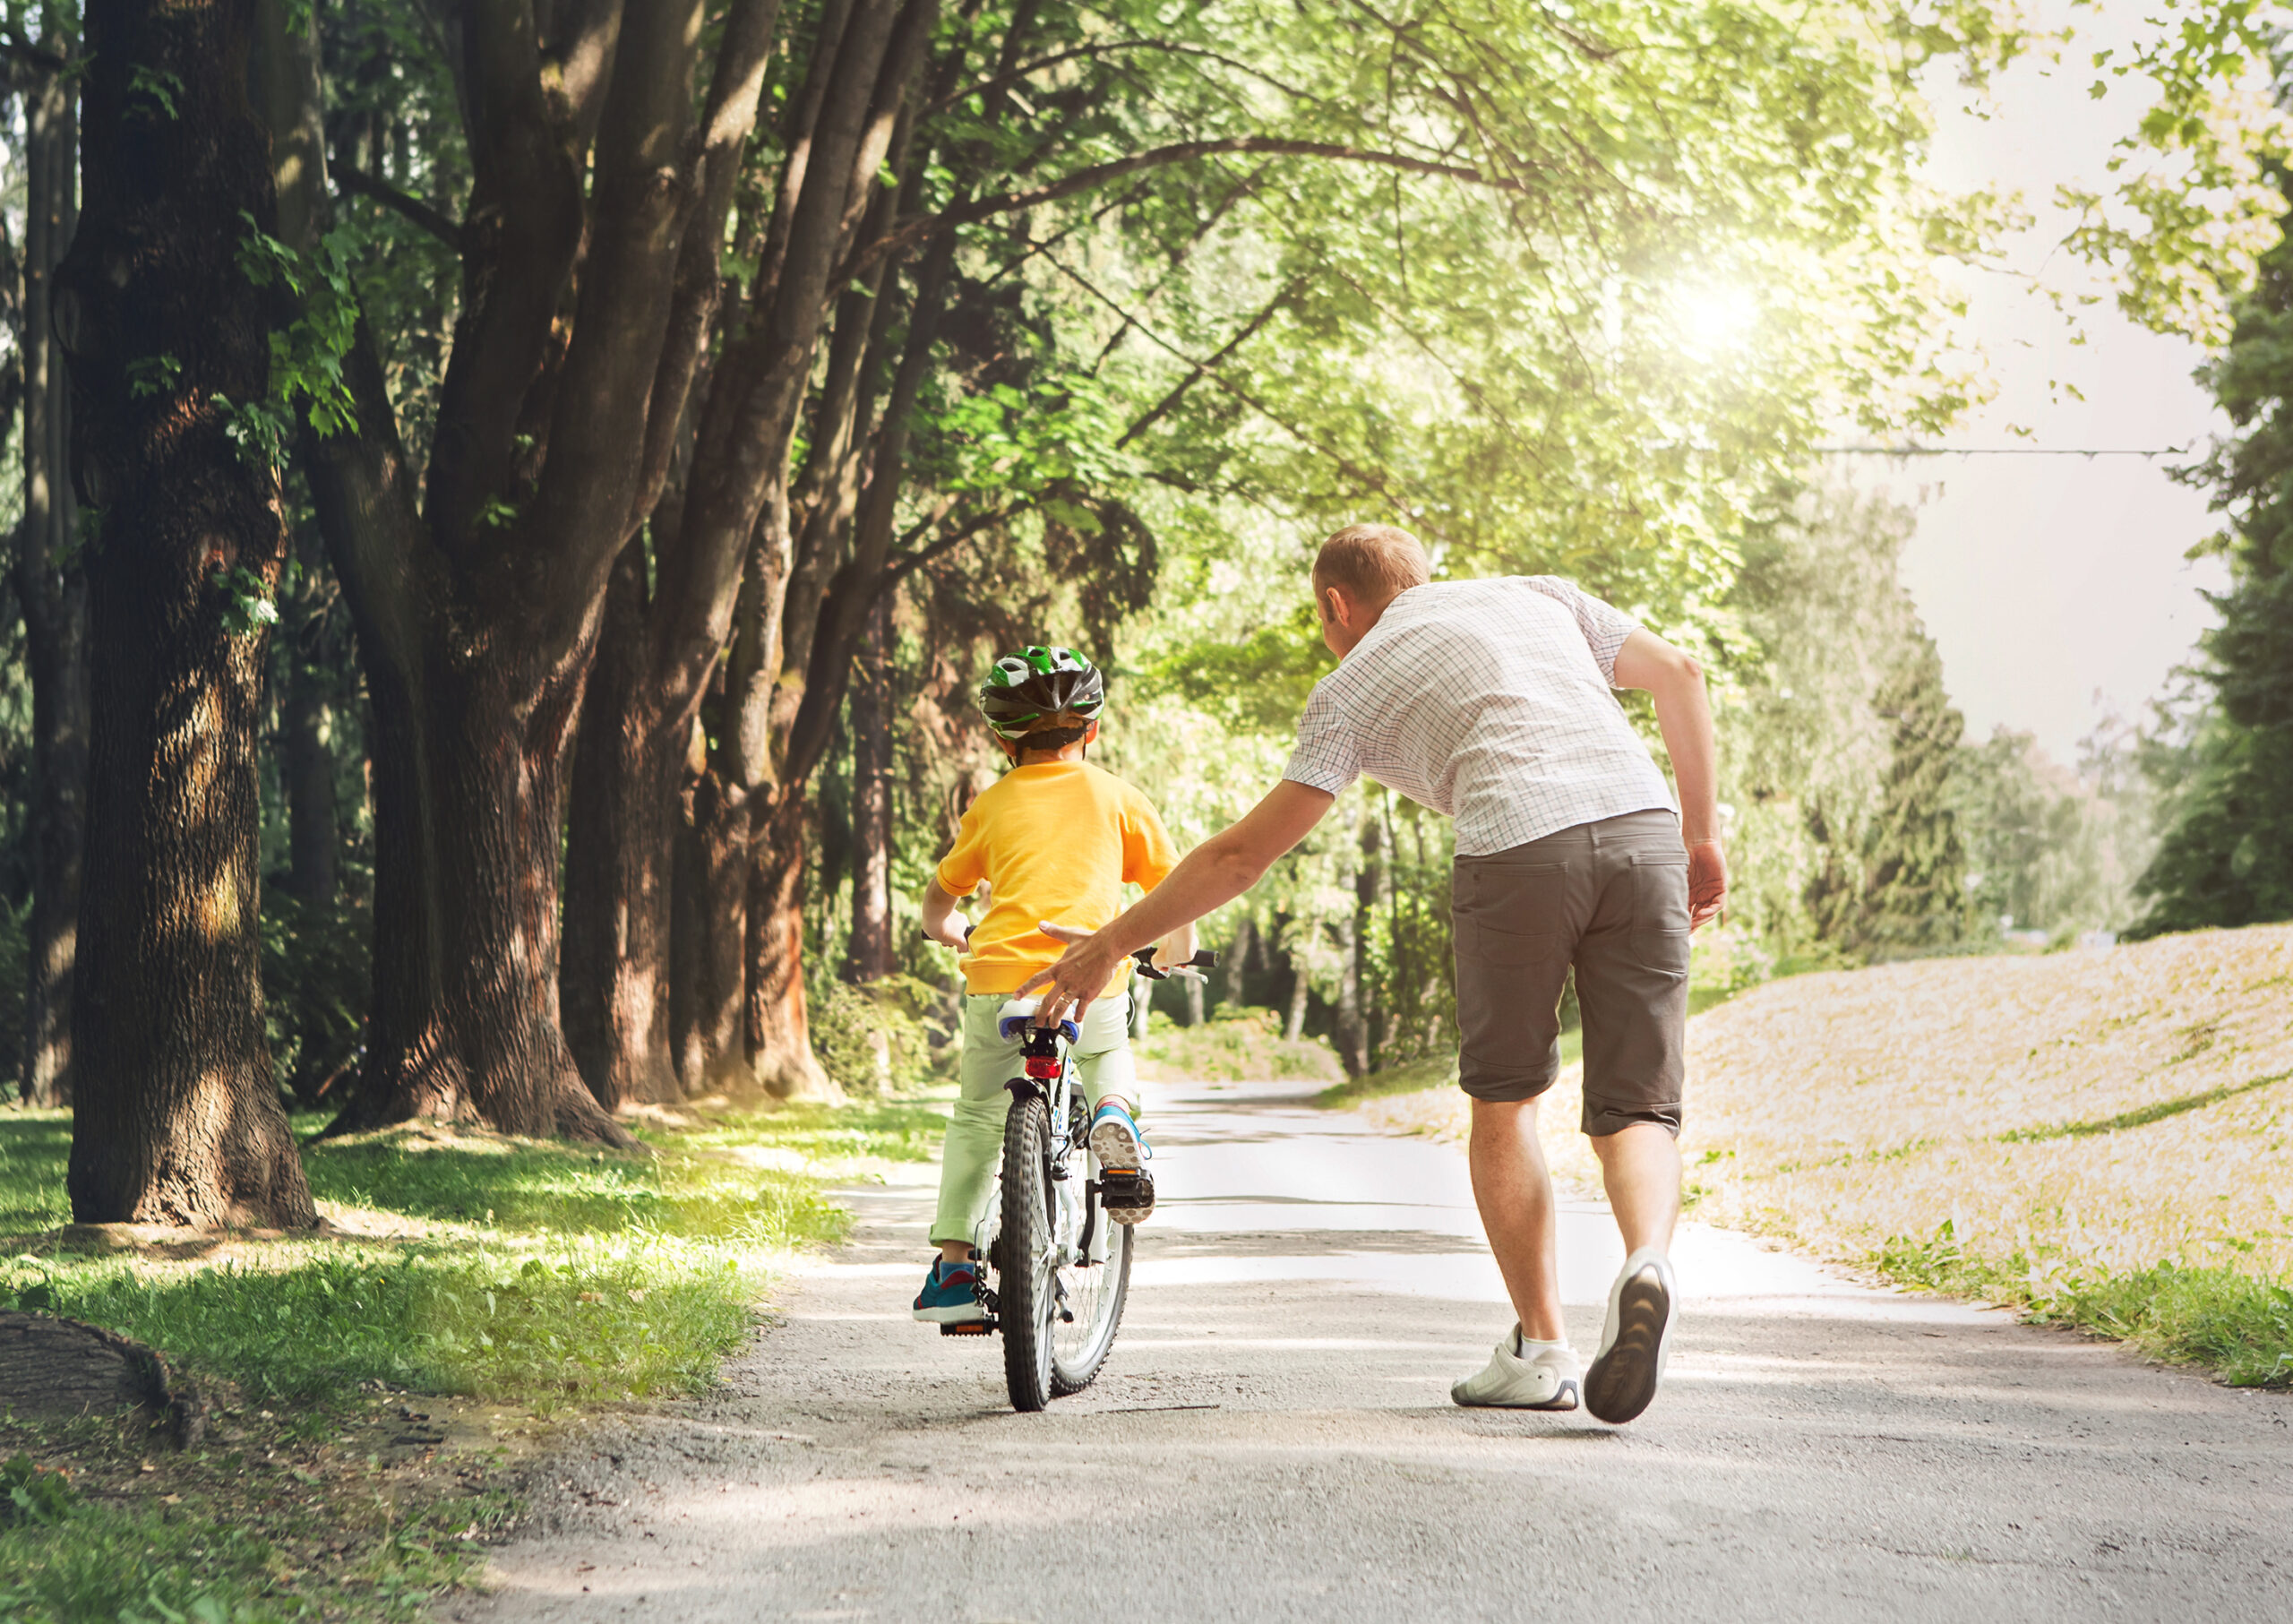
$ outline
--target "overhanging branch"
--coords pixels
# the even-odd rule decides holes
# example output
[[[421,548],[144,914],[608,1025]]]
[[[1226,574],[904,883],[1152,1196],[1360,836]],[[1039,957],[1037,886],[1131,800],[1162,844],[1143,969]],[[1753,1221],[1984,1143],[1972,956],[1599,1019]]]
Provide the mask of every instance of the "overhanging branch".
[[[466,244],[462,228],[442,212],[385,181],[347,164],[335,163],[329,167],[342,191],[366,197],[393,211],[459,253]]]
[[[1000,215],[1023,211],[1095,188],[1129,175],[1227,153],[1245,153],[1314,158],[1385,168],[1404,173],[1445,179],[1524,196],[1536,194],[1525,182],[1507,176],[1491,176],[1478,168],[1339,143],[1262,136],[1247,136],[1173,143],[1085,168],[1042,186],[973,200],[933,215],[907,220],[861,249],[838,274],[856,278],[883,255],[901,253],[933,236]]]

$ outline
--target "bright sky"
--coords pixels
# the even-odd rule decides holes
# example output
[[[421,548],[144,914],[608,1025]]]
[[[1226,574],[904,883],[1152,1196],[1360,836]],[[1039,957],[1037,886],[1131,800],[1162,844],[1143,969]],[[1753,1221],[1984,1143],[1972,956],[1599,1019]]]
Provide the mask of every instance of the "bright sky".
[[[2000,724],[2031,732],[2054,757],[2068,763],[2108,703],[2131,715],[2159,692],[2213,617],[2198,593],[2227,580],[2219,561],[2187,562],[2186,550],[2220,527],[2203,493],[2174,483],[2165,470],[2181,458],[2021,456],[1927,457],[1899,464],[1857,458],[1853,477],[1924,502],[1903,576],[1941,652],[1947,686],[1978,740]],[[2107,304],[2084,312],[2085,345],[2076,347],[2061,318],[2015,279],[1983,274],[1970,286],[1975,328],[1999,385],[1997,399],[1943,443],[1952,446],[2146,449],[2203,446],[2226,425],[2191,374],[2203,357],[2195,346],[2142,331]],[[1933,178],[1954,188],[1990,182],[2020,189],[2039,221],[2014,263],[2035,271],[2067,222],[2049,203],[2059,181],[2100,182],[2110,143],[2140,113],[2133,81],[2099,102],[2088,97],[2090,53],[2111,42],[2111,17],[2083,10],[2063,67],[2025,59],[1999,82],[1988,122],[1958,115],[1959,95],[1935,97],[1942,125]],[[2057,378],[2074,385],[2084,400],[2049,388]],[[2065,9],[2051,0],[2035,9],[2052,18]],[[2059,282],[2060,258],[2047,270]]]

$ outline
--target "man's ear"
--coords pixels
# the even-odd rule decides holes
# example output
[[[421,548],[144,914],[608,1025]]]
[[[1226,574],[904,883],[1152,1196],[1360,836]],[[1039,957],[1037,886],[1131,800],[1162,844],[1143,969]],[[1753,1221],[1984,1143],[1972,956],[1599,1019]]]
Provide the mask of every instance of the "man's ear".
[[[1344,588],[1333,585],[1318,587],[1318,594],[1324,612],[1322,615],[1324,622],[1349,627],[1353,606]]]
[[[1095,719],[1089,723],[1083,742],[1086,745],[1095,743],[1099,736],[1101,725],[1099,720]]]

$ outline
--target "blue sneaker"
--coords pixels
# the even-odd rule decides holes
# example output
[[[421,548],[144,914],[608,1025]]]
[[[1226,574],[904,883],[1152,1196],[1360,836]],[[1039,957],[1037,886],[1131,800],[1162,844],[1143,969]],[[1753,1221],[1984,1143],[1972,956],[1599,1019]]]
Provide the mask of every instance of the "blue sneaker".
[[[1150,1216],[1155,1204],[1154,1181],[1141,1165],[1153,1153],[1130,1114],[1120,1105],[1111,1102],[1101,1104],[1093,1120],[1087,1138],[1089,1148],[1099,1163],[1101,1189],[1108,1218],[1116,1224],[1135,1224]]]
[[[914,1305],[913,1317],[916,1321],[947,1324],[984,1321],[987,1312],[977,1298],[978,1266],[974,1262],[935,1261]]]

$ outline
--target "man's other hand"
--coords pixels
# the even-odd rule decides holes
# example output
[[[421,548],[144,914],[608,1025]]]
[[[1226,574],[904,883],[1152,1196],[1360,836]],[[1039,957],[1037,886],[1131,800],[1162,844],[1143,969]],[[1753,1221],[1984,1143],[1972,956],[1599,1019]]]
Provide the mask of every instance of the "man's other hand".
[[[1688,847],[1688,897],[1691,931],[1701,927],[1717,916],[1724,905],[1729,885],[1724,849],[1717,838],[1696,842]]]

